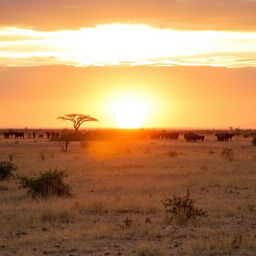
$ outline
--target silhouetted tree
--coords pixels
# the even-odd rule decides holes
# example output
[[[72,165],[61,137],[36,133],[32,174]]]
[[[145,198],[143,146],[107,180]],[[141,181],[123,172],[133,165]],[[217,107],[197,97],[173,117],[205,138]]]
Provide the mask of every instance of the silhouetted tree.
[[[80,127],[84,122],[93,121],[99,121],[99,120],[95,118],[90,116],[91,115],[86,115],[74,113],[75,114],[68,114],[63,116],[59,116],[58,119],[63,120],[67,120],[72,122],[76,133],[77,132]]]

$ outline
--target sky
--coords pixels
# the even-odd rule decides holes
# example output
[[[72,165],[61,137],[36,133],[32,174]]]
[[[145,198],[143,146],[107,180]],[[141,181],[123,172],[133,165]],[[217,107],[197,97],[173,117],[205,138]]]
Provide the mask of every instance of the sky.
[[[0,127],[61,127],[69,125],[56,120],[56,116],[74,112],[90,114],[100,119],[100,123],[93,123],[88,126],[105,127],[116,126],[113,106],[127,95],[144,103],[147,108],[143,123],[144,127],[222,127],[235,126],[256,122],[251,110],[256,108],[253,98],[256,93],[256,0],[131,0],[127,1],[111,0],[0,0],[0,15],[0,113],[2,117]]]

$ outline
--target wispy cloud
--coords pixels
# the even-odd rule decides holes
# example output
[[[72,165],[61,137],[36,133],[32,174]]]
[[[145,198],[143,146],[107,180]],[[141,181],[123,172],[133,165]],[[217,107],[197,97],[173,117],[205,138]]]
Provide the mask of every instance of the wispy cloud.
[[[252,0],[106,0],[23,0],[1,0],[0,5],[1,15],[0,26],[11,26],[28,27],[43,30],[52,30],[75,29],[82,27],[93,26],[98,24],[122,22],[125,23],[140,23],[177,29],[191,30],[217,30],[256,31],[255,15],[256,1]]]
[[[25,66],[54,65],[63,64],[77,66],[98,66],[121,65],[157,65],[161,66],[186,65],[199,65],[233,67],[256,67],[256,32],[207,31],[181,31],[156,28],[144,25],[133,25],[112,24],[74,30],[42,31],[7,27],[0,29],[0,66]]]

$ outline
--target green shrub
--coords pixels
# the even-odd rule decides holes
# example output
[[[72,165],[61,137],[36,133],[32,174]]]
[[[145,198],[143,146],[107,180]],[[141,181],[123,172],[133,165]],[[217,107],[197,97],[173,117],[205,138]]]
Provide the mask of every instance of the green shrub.
[[[186,195],[182,197],[174,195],[170,198],[169,197],[165,197],[161,202],[164,208],[165,212],[165,219],[168,224],[169,224],[175,221],[182,223],[186,222],[192,219],[195,219],[199,217],[208,217],[207,212],[201,209],[195,207],[195,202],[190,196],[190,194],[188,190]]]
[[[31,177],[31,178],[24,176],[22,176],[18,178],[20,186],[20,189],[26,189],[28,193],[29,194],[33,197],[41,197],[46,198],[52,196],[71,196],[71,189],[70,185],[64,183],[63,179],[67,176],[64,171],[58,171],[56,168],[54,171],[50,170],[46,172],[42,173],[37,177]]]
[[[17,166],[13,163],[6,161],[2,161],[4,162],[0,162],[0,181],[3,180],[4,180],[8,179],[13,176],[13,171],[17,170]]]

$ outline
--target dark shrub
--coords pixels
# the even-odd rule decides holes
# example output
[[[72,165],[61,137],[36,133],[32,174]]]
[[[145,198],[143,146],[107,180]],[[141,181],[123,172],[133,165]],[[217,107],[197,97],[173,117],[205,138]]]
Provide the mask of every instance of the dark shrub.
[[[52,196],[71,196],[71,189],[70,185],[64,183],[63,179],[67,176],[64,171],[58,171],[56,168],[54,171],[50,170],[46,172],[42,173],[37,177],[33,177],[31,178],[24,176],[17,178],[19,179],[20,189],[26,189],[28,193],[29,194],[33,196],[31,197],[41,197],[46,198]]]
[[[12,172],[16,170],[17,170],[17,166],[13,163],[6,161],[2,161],[4,162],[0,162],[0,181],[3,180],[9,179],[9,178],[13,176]]]
[[[73,223],[73,216],[67,211],[66,210],[62,211],[55,211],[47,210],[49,211],[44,211],[41,216],[41,221],[45,223]]]
[[[254,136],[252,140],[253,147],[254,146],[256,146],[256,136]]]
[[[199,217],[208,217],[207,212],[201,209],[195,207],[195,202],[190,196],[190,194],[188,190],[187,193],[184,197],[182,197],[174,195],[170,198],[169,197],[165,197],[161,202],[164,208],[165,212],[165,219],[168,224],[173,223],[171,222],[176,221],[182,223],[186,222],[192,219],[195,219]]]
[[[178,156],[178,153],[174,151],[170,151],[169,153],[168,151],[168,156],[173,157]]]

